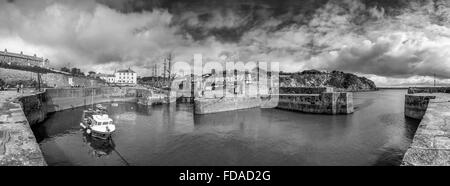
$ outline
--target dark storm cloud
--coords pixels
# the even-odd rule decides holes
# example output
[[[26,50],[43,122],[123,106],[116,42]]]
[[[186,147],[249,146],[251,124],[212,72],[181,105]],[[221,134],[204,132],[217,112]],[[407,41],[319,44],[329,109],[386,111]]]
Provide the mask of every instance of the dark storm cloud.
[[[328,3],[334,3],[342,5],[344,9],[342,13],[353,11],[354,2],[344,1],[316,0],[226,0],[155,0],[99,0],[101,3],[125,13],[135,12],[150,11],[156,9],[167,9],[173,16],[173,24],[182,25],[183,31],[187,32],[195,39],[200,40],[211,36],[215,36],[220,40],[225,42],[229,41],[234,42],[239,41],[242,36],[249,30],[256,29],[270,19],[275,19],[281,21],[277,26],[268,31],[276,31],[294,25],[307,25],[317,12],[315,11]],[[408,1],[404,0],[365,0],[361,2],[364,6],[368,6],[356,12],[351,12],[358,14],[350,22],[356,25],[361,25],[372,19],[370,13],[366,9],[375,8],[383,9],[385,14],[391,16],[400,14],[402,9],[408,6]]]
[[[102,0],[73,1],[69,0],[32,1],[18,0],[12,3],[2,0],[0,8],[0,37],[7,43],[17,44],[18,48],[32,46],[30,50],[45,54],[57,64],[91,64],[100,69],[137,65],[144,68],[161,61],[161,57],[170,52],[174,52],[176,60],[191,61],[193,53],[203,53],[205,59],[218,59],[223,56],[249,60],[280,61],[284,70],[299,70],[313,68],[328,70],[335,69],[383,77],[411,78],[436,74],[443,78],[450,78],[450,29],[450,2],[443,0],[289,0],[284,1],[274,0]]]
[[[292,25],[303,25],[308,23],[313,17],[316,10],[328,2],[328,0],[287,0],[283,1],[275,0],[192,0],[185,1],[181,0],[99,0],[101,3],[125,13],[135,12],[150,11],[156,9],[166,9],[174,16],[172,22],[175,25],[180,25],[181,31],[186,32],[196,40],[201,40],[208,37],[213,36],[223,42],[237,42],[247,32],[252,29],[256,29],[263,25],[267,20],[274,19],[281,21],[277,26],[266,31],[276,31]],[[364,16],[358,18],[355,22],[364,22]],[[378,4],[371,2],[375,6]],[[389,3],[379,3],[385,5]]]

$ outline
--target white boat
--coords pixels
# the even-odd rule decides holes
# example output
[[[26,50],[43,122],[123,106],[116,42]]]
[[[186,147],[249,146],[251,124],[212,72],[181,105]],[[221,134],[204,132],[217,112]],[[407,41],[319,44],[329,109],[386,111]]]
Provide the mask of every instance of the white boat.
[[[101,111],[100,111],[87,110],[83,111],[82,121],[80,125],[85,131],[86,129],[86,133],[91,135],[94,137],[104,139],[109,139],[115,130],[116,129],[114,123],[113,125],[113,121],[108,115]]]

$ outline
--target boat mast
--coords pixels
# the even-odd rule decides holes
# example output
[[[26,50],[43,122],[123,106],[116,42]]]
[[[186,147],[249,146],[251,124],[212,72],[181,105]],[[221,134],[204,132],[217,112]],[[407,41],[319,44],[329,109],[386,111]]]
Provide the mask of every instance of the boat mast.
[[[95,93],[94,88],[92,88],[91,95],[91,99],[92,109],[94,109],[94,105],[93,101],[94,97],[94,91]]]
[[[434,72],[433,76],[434,78],[434,88],[436,85],[436,74]]]

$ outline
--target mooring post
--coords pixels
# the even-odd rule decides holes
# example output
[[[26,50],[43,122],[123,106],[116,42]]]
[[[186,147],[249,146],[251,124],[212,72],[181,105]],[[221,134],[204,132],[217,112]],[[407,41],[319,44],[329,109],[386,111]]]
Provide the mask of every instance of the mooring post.
[[[260,82],[259,81],[260,79],[259,74],[260,76],[260,71],[259,66],[260,68],[259,63],[259,61],[257,61],[257,95],[255,96],[259,97],[260,92],[259,88],[260,90],[260,85],[259,87]]]
[[[195,98],[195,86],[194,73],[191,73],[190,77],[191,75],[191,96],[190,100],[191,98],[190,102],[194,102],[193,101]]]
[[[243,88],[242,86],[243,90],[243,93],[244,97],[247,97],[248,92],[247,87],[248,89],[248,71],[245,70],[244,73],[244,77]]]
[[[41,80],[41,77],[39,71],[37,72],[38,86],[38,91],[41,92],[41,82],[40,84]]]
[[[266,82],[268,85],[268,93],[270,97],[272,93],[272,75],[270,71],[267,71],[267,82]]]

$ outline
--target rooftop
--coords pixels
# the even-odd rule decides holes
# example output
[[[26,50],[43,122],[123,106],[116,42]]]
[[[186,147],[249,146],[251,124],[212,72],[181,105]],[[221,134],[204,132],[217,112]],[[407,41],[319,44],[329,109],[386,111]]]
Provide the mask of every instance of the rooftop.
[[[129,68],[129,69],[122,70],[118,70],[117,72],[122,73],[136,73],[134,71]]]
[[[105,74],[99,73],[98,72],[97,77],[116,77],[114,75],[110,74]]]
[[[8,56],[13,57],[26,59],[39,61],[43,61],[43,58],[41,57],[37,57],[36,55],[32,56],[28,55],[24,55],[21,51],[21,53],[15,53],[9,52],[6,50],[4,51],[0,51],[0,55]]]

